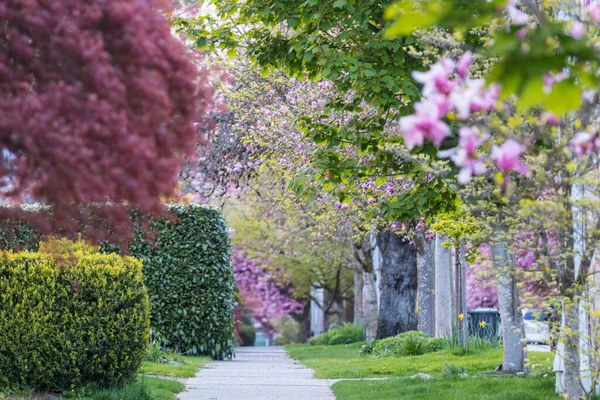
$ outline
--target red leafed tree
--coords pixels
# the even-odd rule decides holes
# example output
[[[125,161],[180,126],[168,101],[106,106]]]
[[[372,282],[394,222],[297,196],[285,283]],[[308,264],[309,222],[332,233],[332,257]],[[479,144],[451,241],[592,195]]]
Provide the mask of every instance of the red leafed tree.
[[[195,123],[201,122],[212,100],[212,91],[205,77],[198,74],[184,47],[171,33],[168,22],[161,13],[166,7],[166,1],[132,0],[8,0],[0,2],[0,154],[0,194],[5,203],[20,203],[26,197],[48,206],[55,227],[68,232],[73,224],[88,217],[84,204],[135,204],[144,214],[163,210],[161,198],[171,196],[176,188],[178,173],[183,157],[192,150],[196,137]],[[128,219],[113,206],[109,211],[96,207],[95,216],[101,218],[113,231],[122,232]]]

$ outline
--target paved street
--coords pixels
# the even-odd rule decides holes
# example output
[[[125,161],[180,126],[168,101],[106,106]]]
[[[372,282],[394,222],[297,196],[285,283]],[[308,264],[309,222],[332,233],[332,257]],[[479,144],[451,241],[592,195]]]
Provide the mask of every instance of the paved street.
[[[229,361],[213,361],[200,370],[195,377],[185,381],[187,390],[179,394],[178,398],[182,400],[268,400],[275,399],[298,400],[336,400],[327,381],[313,378],[312,370],[308,369],[290,358],[282,347],[249,347],[236,349],[236,359]]]

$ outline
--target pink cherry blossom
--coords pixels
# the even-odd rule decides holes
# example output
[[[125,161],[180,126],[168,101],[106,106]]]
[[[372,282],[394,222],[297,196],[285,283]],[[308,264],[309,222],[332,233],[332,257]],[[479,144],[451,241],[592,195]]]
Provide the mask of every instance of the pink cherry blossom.
[[[575,22],[572,27],[570,31],[570,35],[574,38],[578,40],[582,38],[585,31],[585,27],[584,26],[581,22]]]
[[[423,92],[423,96],[427,97],[435,93],[439,93],[446,94],[450,92],[454,86],[454,82],[449,79],[454,69],[454,62],[446,58],[444,58],[432,66],[429,71],[424,72],[414,71],[412,74],[413,78],[418,82],[424,84]]]
[[[466,51],[461,57],[457,63],[456,69],[459,76],[463,78],[467,77],[469,69],[472,63],[472,52],[470,51]]]
[[[526,147],[512,139],[508,139],[500,146],[494,145],[490,157],[501,171],[507,172],[513,170],[524,175],[528,175],[528,167],[518,158],[526,151]]]

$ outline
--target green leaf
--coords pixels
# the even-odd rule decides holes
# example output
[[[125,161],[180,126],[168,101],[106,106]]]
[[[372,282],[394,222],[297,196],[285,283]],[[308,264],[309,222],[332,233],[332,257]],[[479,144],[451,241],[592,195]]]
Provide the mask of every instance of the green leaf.
[[[581,106],[582,98],[580,88],[570,79],[555,84],[550,93],[546,98],[544,102],[547,109],[558,115],[562,115],[567,112],[576,110]]]
[[[333,7],[336,8],[342,8],[347,4],[347,0],[336,0],[335,2],[334,0]]]

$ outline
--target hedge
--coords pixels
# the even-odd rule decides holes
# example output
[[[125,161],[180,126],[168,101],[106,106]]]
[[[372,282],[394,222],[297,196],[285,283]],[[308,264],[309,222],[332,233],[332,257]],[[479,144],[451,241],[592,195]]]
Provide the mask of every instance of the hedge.
[[[147,287],[152,308],[151,317],[152,334],[166,344],[188,354],[207,355],[217,359],[231,357],[234,345],[234,281],[231,265],[231,248],[227,225],[221,212],[214,207],[173,205],[169,207],[176,217],[174,221],[166,219],[151,223],[150,230],[158,235],[149,235],[138,230],[137,238],[129,245],[129,254],[144,261],[144,281]],[[22,249],[37,250],[40,236],[25,223],[4,222],[0,227],[0,248],[18,250]],[[105,245],[101,250],[107,253],[119,253],[118,246]]]
[[[15,383],[44,390],[59,391],[93,382],[103,386],[117,385],[134,378],[141,363],[149,337],[150,310],[147,292],[143,283],[141,263],[133,258],[94,252],[79,245],[73,246],[64,241],[40,250],[53,254],[22,252],[1,252],[0,260],[0,387]]]
[[[228,229],[224,217],[217,208],[202,206],[170,206],[171,210],[177,217],[175,221],[164,220],[152,223],[151,227],[158,235],[154,242],[144,239],[144,235],[138,234],[136,239],[129,247],[130,255],[143,260],[145,282],[149,292],[152,309],[151,319],[152,333],[167,344],[183,352],[196,355],[205,354],[217,359],[231,357],[235,343],[234,334],[234,279],[231,264],[231,248]]]

